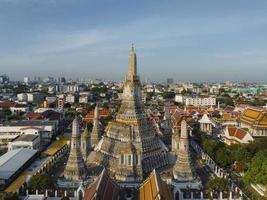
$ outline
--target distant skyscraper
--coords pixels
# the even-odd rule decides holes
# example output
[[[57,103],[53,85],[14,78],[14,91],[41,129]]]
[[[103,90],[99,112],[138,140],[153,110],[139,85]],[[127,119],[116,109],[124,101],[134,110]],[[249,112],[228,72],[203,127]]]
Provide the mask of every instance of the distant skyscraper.
[[[65,77],[58,77],[57,80],[57,82],[62,84],[66,83],[66,81]]]
[[[172,78],[168,78],[167,81],[167,85],[170,85],[174,83],[173,79]]]
[[[24,77],[23,81],[25,84],[29,84],[30,82],[30,78],[28,77]]]
[[[0,83],[9,83],[9,77],[6,75],[4,74],[0,76]]]

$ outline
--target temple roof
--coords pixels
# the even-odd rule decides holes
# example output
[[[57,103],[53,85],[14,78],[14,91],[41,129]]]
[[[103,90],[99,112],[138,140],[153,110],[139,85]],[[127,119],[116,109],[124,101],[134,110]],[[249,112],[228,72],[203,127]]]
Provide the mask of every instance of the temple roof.
[[[109,109],[99,109],[98,114],[99,114],[99,118],[105,118],[109,116],[110,116],[111,112],[111,110]],[[87,123],[92,122],[94,118],[94,111],[89,111],[83,119],[84,122]]]
[[[172,200],[172,194],[170,189],[167,183],[165,183],[157,173],[155,169],[151,172],[151,173],[149,177],[142,183],[139,189],[139,199],[142,200],[160,200],[158,199]]]
[[[232,126],[233,127],[229,126],[228,128],[229,136],[237,137],[237,138],[241,140],[246,136],[244,135],[248,134],[246,131]]]
[[[267,127],[267,111],[263,109],[259,108],[252,107],[248,107],[243,113],[240,120],[241,122],[249,125],[255,128],[262,128],[266,129]]]
[[[133,47],[129,56],[128,73],[124,82],[122,98],[121,104],[119,110],[116,115],[115,119],[109,122],[106,128],[106,132],[94,149],[95,154],[92,154],[89,162],[106,167],[112,177],[115,177],[117,180],[129,182],[140,182],[143,178],[143,172],[148,173],[155,168],[163,167],[168,164],[169,161],[167,156],[167,152],[161,144],[160,139],[156,135],[152,122],[145,111],[142,98],[141,84],[139,78],[136,74],[136,57]],[[125,166],[125,163],[120,161],[123,154],[129,154],[137,156],[139,160],[135,161],[137,157],[132,156],[129,166]],[[121,169],[119,172],[118,168]]]
[[[228,139],[232,139],[242,142],[247,142],[252,141],[254,140],[252,136],[245,130],[240,128],[238,128],[234,126],[229,126],[227,127],[226,128],[225,134],[224,136]]]
[[[204,114],[203,116],[199,121],[199,123],[204,124],[214,124],[207,115],[208,114]]]
[[[82,138],[86,138],[90,137],[90,135],[87,125],[86,125],[84,130],[81,135]]]
[[[83,200],[100,200],[98,199],[105,200],[115,200],[119,199],[120,195],[120,188],[118,184],[110,178],[106,170],[104,168],[102,172],[100,175],[93,183],[89,185],[85,192],[85,194]]]

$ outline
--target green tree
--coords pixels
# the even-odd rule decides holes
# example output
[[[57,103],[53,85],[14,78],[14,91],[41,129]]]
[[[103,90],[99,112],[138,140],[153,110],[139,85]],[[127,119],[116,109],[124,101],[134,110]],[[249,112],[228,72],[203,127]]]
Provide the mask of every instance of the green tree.
[[[230,153],[227,148],[223,147],[221,148],[220,148],[216,151],[215,156],[215,162],[220,166],[224,168],[228,168],[233,162],[230,156]]]
[[[202,146],[205,152],[214,159],[215,159],[216,153],[217,150],[224,146],[224,144],[223,143],[219,141],[215,141],[204,138],[201,139],[205,139],[204,140],[202,144]]]
[[[208,181],[208,185],[207,186],[209,191],[216,191],[218,192],[227,191],[229,190],[229,186],[230,184],[228,180],[223,178],[215,177],[213,178],[212,178]]]
[[[247,150],[253,155],[254,155],[258,152],[267,148],[267,138],[260,138],[262,139],[258,139],[251,143],[247,146]]]
[[[39,174],[35,175],[30,179],[29,184],[29,188],[32,190],[44,190],[50,188],[52,183],[51,184],[51,180],[47,174]]]
[[[249,184],[252,183],[264,184],[265,186],[267,183],[267,149],[263,150],[265,151],[261,151],[256,154],[253,158],[249,167],[249,168],[246,172],[244,178],[245,183]]]
[[[235,163],[236,165],[236,171],[241,172],[245,171],[248,167],[248,165],[252,157],[252,155],[248,150],[247,146],[236,144],[235,145],[231,145],[229,148],[229,150],[231,153],[231,157]]]
[[[70,198],[68,197],[62,197],[61,200],[70,200]]]
[[[0,195],[0,200],[19,200],[18,196],[16,195],[18,194],[12,193],[1,192]]]
[[[155,93],[153,92],[147,92],[146,95],[147,101],[150,101],[151,100],[154,95],[155,97]]]
[[[232,98],[229,97],[225,99],[224,102],[227,107],[227,105],[230,106],[234,106],[234,102]]]
[[[173,92],[164,92],[162,95],[164,99],[171,99],[175,97],[175,93]]]

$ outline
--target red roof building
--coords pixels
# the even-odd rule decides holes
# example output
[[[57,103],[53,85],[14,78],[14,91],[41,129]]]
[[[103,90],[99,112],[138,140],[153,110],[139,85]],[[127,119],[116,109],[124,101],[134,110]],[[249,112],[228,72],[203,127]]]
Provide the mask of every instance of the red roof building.
[[[104,169],[96,180],[91,184],[89,186],[86,190],[85,193],[83,200],[118,200],[120,196],[120,188],[118,184],[110,178],[106,170]]]
[[[87,114],[83,119],[83,120],[85,123],[89,123],[93,121],[94,117],[94,111],[91,111],[87,113]],[[101,118],[105,118],[111,115],[111,110],[109,109],[101,109],[103,110],[99,110],[99,117]]]
[[[243,129],[235,127],[236,126],[229,126],[225,128],[224,133],[224,141],[227,145],[238,144],[247,144],[253,141],[254,140],[252,136],[249,133],[249,132]]]
[[[7,108],[14,107],[18,104],[15,102],[10,102],[6,101],[8,102],[0,102],[0,107],[3,108]]]

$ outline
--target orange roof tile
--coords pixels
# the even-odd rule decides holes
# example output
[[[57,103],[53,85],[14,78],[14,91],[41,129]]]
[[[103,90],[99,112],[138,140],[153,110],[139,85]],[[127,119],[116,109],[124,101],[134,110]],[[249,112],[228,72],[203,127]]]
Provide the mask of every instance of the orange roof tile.
[[[248,134],[245,130],[239,129],[238,128],[235,134],[235,138],[236,137],[241,140],[247,135],[245,134]]]
[[[235,127],[228,127],[228,131],[230,136],[234,136],[237,128]]]
[[[157,171],[153,170],[150,175],[141,185],[139,189],[139,199],[144,200],[153,200],[162,199],[169,200],[173,199],[172,196],[172,194],[169,187],[160,177],[156,172]]]
[[[93,121],[94,117],[94,111],[90,111],[90,113],[89,111],[83,119],[84,122],[88,123]],[[105,118],[109,116],[110,116],[111,112],[111,110],[109,109],[101,109],[103,110],[99,110],[99,117],[101,118]]]
[[[42,118],[42,114],[40,113],[29,112],[26,114],[26,118],[28,118],[30,120],[34,120],[41,119]]]
[[[239,138],[237,139],[241,140],[248,134],[249,134],[248,132],[242,129],[232,126],[229,126],[227,127],[228,129],[229,136],[236,138]]]
[[[249,125],[255,128],[267,129],[267,111],[260,108],[250,107],[248,107],[243,113],[240,119],[241,122]]]
[[[102,172],[100,175],[93,183],[89,185],[85,192],[85,196],[84,196],[83,200],[94,200],[98,199],[105,200],[115,200],[119,199],[120,193],[120,188],[115,181],[112,180],[105,169],[104,168]]]

